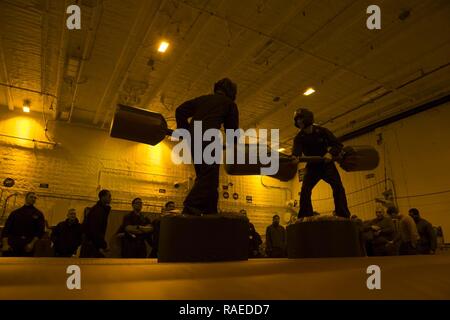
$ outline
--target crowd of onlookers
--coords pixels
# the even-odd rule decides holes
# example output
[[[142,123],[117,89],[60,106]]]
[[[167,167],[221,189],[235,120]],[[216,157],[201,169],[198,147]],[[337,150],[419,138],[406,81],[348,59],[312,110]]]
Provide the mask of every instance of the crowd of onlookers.
[[[97,203],[84,211],[83,223],[78,222],[76,209],[69,209],[65,220],[50,228],[41,211],[34,206],[37,198],[34,192],[27,192],[24,206],[11,212],[2,231],[0,245],[3,256],[22,256],[89,257],[93,258],[106,257],[110,249],[106,237],[106,233],[111,206],[111,193],[107,190],[100,190]],[[389,207],[386,212],[383,207],[377,207],[375,219],[364,222],[355,215],[350,218],[357,225],[360,235],[361,243],[366,255],[371,256],[423,254],[433,254],[437,247],[437,237],[442,236],[442,230],[436,230],[429,222],[422,218],[418,210],[414,208],[410,209],[408,214],[402,214],[394,207]],[[134,198],[131,203],[131,211],[124,216],[121,225],[113,236],[120,241],[121,258],[157,258],[160,229],[160,218],[165,215],[178,213],[174,201],[167,201],[157,218],[151,219],[142,213],[143,203],[142,198]],[[287,240],[286,229],[280,225],[280,217],[274,214],[271,225],[266,228],[265,243],[249,220],[249,232],[248,253],[250,258],[267,257],[276,258],[287,257]],[[247,216],[246,210],[241,210],[240,214]]]
[[[435,254],[438,244],[437,238],[443,238],[442,229],[433,227],[431,223],[421,217],[419,210],[415,208],[410,208],[408,214],[400,213],[395,206],[388,207],[386,211],[382,206],[376,208],[376,215],[374,219],[362,222],[356,215],[351,217],[357,224],[359,228],[362,245],[367,255],[372,256],[406,255],[423,254]]]

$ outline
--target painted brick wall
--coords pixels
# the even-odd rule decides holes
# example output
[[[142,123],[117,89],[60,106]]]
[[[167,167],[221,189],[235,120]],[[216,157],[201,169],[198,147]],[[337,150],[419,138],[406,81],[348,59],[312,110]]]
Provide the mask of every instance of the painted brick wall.
[[[2,188],[1,209],[2,213],[6,197],[15,193],[19,195],[10,197],[6,206],[5,215],[23,204],[23,194],[29,190],[37,191],[39,199],[36,206],[42,210],[51,225],[63,220],[68,208],[75,207],[80,218],[85,207],[94,204],[99,188],[106,188],[112,191],[114,208],[127,210],[132,199],[137,196],[143,197],[145,204],[144,211],[159,212],[162,204],[170,199],[176,201],[177,206],[181,206],[187,189],[182,187],[176,190],[173,186],[175,181],[183,181],[194,174],[192,167],[188,165],[173,165],[170,160],[171,142],[167,141],[154,147],[122,140],[110,138],[106,131],[58,122],[50,122],[48,136],[60,145],[54,146],[0,136],[0,180],[10,176],[17,182],[12,189]],[[281,183],[273,179],[265,177],[264,184],[278,188],[267,188],[261,185],[260,177],[243,177],[229,176],[221,172],[221,185],[227,185],[231,198],[224,200],[221,195],[219,206],[222,211],[238,211],[246,208],[250,219],[261,234],[265,234],[265,227],[271,223],[272,214],[277,213],[283,216],[286,200],[291,198],[290,192],[279,188],[289,188],[291,183]],[[46,141],[41,115],[13,112],[3,109],[0,113],[0,134]],[[39,188],[39,183],[48,183],[49,189]],[[231,197],[235,191],[240,196],[236,201]],[[252,203],[246,203],[246,196],[252,196]],[[166,193],[160,193],[159,189],[165,189]]]

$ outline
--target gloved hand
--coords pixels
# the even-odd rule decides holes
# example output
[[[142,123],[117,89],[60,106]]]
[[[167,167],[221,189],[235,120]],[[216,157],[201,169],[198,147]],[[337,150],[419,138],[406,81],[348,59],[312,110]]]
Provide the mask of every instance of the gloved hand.
[[[323,158],[324,158],[326,163],[332,162],[333,160],[333,155],[329,154],[331,153],[326,153]]]

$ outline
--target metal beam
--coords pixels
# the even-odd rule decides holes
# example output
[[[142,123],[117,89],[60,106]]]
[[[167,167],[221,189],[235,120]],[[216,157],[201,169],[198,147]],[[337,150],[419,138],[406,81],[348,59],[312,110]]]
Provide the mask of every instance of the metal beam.
[[[231,65],[223,65],[219,72],[218,79],[224,76],[229,75],[247,59],[249,55],[256,51],[261,45],[262,40],[258,39],[254,45],[247,47],[247,49],[239,54],[239,59],[234,60]],[[270,35],[277,32],[278,30],[292,19],[304,8],[308,6],[313,0],[311,0],[306,3],[302,1],[298,1],[297,4],[292,7],[294,8],[289,8],[288,13],[280,19],[275,23],[273,25],[267,33]],[[196,76],[196,78],[193,83],[189,87],[194,88],[199,79],[201,79],[203,75],[206,71],[206,68],[201,74]],[[214,59],[209,65],[213,64],[227,53],[226,48],[221,54],[217,55]],[[266,41],[271,38],[260,35]],[[186,95],[183,95],[182,101],[186,100],[185,99]],[[242,28],[241,30],[247,30]]]
[[[41,14],[41,42],[40,40],[41,48],[41,66],[40,87],[40,91],[45,93],[47,86],[47,79],[46,74],[47,68],[47,60],[48,40],[49,22],[48,20],[49,0],[44,0],[44,9]],[[45,118],[45,108],[47,105],[48,99],[48,95],[41,95],[42,103],[42,109],[44,120]],[[47,123],[44,123],[45,129],[47,129],[46,127]]]
[[[14,109],[14,102],[11,90],[11,85],[8,74],[7,70],[7,66],[3,48],[3,43],[1,35],[0,38],[0,55],[1,71],[0,75],[4,80],[2,81],[6,82],[6,94],[7,102],[9,110],[13,111]]]
[[[103,10],[103,0],[99,0],[99,2],[94,9],[88,30],[88,34],[86,37],[84,44],[84,49],[81,57],[81,61],[78,70],[77,76],[75,80],[75,86],[71,102],[70,109],[69,117],[67,122],[71,122],[72,117],[74,109],[75,102],[78,91],[78,87],[85,64],[88,59],[88,54],[91,44],[93,49],[93,47],[97,31],[100,23]]]
[[[178,50],[178,53],[172,57],[172,64],[169,69],[165,74],[164,78],[156,86],[156,88],[151,91],[150,94],[145,97],[142,103],[143,107],[148,109],[148,106],[159,93],[164,91],[170,80],[175,72],[176,68],[181,61],[186,57],[195,45],[197,41],[205,30],[207,30],[207,27],[211,21],[213,15],[208,15],[205,22],[200,26],[199,30],[190,30],[188,34],[189,35],[195,34],[194,35],[184,40],[189,44],[182,50]],[[218,8],[224,3],[224,0],[219,0]],[[199,15],[199,19],[202,15],[202,11]],[[180,2],[184,4],[186,3]]]
[[[140,39],[139,37],[141,24],[147,21],[150,22],[146,29],[145,35],[147,35],[149,31],[154,24],[155,16],[160,9],[165,0],[162,0],[156,11],[155,10],[152,19],[148,19],[149,10],[153,8],[153,1],[143,1],[138,13],[138,17],[134,21],[133,25],[131,28],[126,41],[122,48],[120,55],[115,65],[113,72],[110,77],[99,104],[94,117],[93,124],[97,125],[100,120],[102,110],[104,110],[109,102],[112,92],[117,92],[113,99],[117,99],[118,93],[114,85],[118,79],[123,78],[119,86],[119,90],[125,82],[126,78],[126,74],[128,71],[137,54]],[[122,75],[124,71],[125,75]]]
[[[55,101],[53,113],[53,120],[56,120],[60,107],[62,86],[64,82],[63,77],[66,56],[67,50],[68,39],[67,35],[68,33],[68,29],[66,25],[66,17],[65,10],[68,6],[69,0],[65,0],[63,6],[64,11],[62,11],[61,32],[60,40],[59,42],[58,57],[57,64],[58,62],[58,67],[56,81],[56,85],[55,83],[56,90],[55,94],[57,98],[53,101]]]
[[[140,54],[143,49],[143,45],[146,41],[150,34],[153,28],[156,21],[156,17],[159,12],[163,7],[166,4],[167,0],[162,0],[154,12],[151,18],[146,18],[144,15],[140,17],[150,22],[146,29],[145,34],[142,38],[141,43],[136,42],[133,47],[130,51],[135,53],[129,61],[128,60],[127,66],[121,81],[112,100],[111,106],[107,107],[107,111],[103,118],[102,127],[103,129],[110,115],[115,108],[115,104],[118,100],[120,92],[125,84],[128,78],[128,74],[130,69],[133,65],[136,59]],[[98,113],[101,107],[102,109],[102,104],[101,103],[98,110],[97,108]],[[127,44],[131,37],[132,30],[128,39]],[[140,10],[141,13],[146,12],[146,10]],[[94,120],[94,124],[98,124]],[[147,2],[148,5],[152,2]],[[125,47],[122,53],[124,53]],[[96,112],[96,118],[97,114]]]

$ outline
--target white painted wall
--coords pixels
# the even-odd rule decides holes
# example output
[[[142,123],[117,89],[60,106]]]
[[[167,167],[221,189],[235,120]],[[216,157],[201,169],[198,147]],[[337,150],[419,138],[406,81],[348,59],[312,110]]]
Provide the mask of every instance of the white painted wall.
[[[450,232],[450,104],[446,104],[423,112],[381,128],[373,132],[346,142],[345,145],[363,145],[367,144],[376,146],[380,154],[381,160],[379,167],[372,172],[348,173],[340,171],[348,197],[351,212],[365,219],[373,218],[375,214],[375,197],[380,196],[385,187],[384,181],[386,168],[386,177],[394,181],[398,199],[398,204],[401,212],[407,213],[409,208],[417,207],[424,218],[430,221],[433,225],[442,226],[445,232]],[[331,189],[326,183],[320,182],[313,192],[313,204],[315,209],[324,214],[330,214],[334,208]],[[301,187],[298,181],[293,181],[293,188],[296,195]],[[382,138],[381,143],[376,144],[380,133]],[[370,173],[374,174],[373,178],[365,178]],[[417,195],[438,193],[434,195],[418,196]],[[386,187],[391,188],[392,184],[388,182]]]
[[[106,188],[112,191],[114,209],[129,209],[131,200],[138,196],[143,197],[145,204],[144,211],[159,212],[161,205],[170,199],[175,201],[180,208],[187,189],[174,189],[173,182],[186,179],[195,173],[190,165],[173,165],[170,159],[171,146],[169,140],[154,147],[142,144],[111,138],[108,132],[59,122],[49,122],[49,138],[61,144],[54,147],[22,140],[0,136],[0,181],[9,176],[17,182],[13,188],[4,190],[0,208],[2,213],[4,201],[7,195],[18,192],[20,196],[10,198],[6,210],[6,215],[15,208],[22,205],[24,191],[35,190],[39,197],[36,206],[43,211],[51,225],[63,220],[69,207],[77,208],[80,218],[84,207],[92,205],[100,188]],[[221,197],[219,206],[222,211],[238,211],[245,208],[258,231],[264,234],[266,226],[270,224],[274,213],[283,214],[286,199],[290,197],[289,191],[263,187],[259,176],[247,177],[229,176],[222,172],[220,185],[232,183],[228,191],[231,196],[227,201]],[[46,141],[41,115],[7,111],[5,107],[0,113],[0,134],[4,134]],[[289,189],[291,183],[281,183],[266,176],[263,183]],[[49,189],[39,189],[39,183],[49,183]],[[254,198],[252,204],[247,204],[245,199],[248,194]],[[239,193],[238,201],[231,198],[234,192]],[[160,194],[158,189],[166,189],[166,193]]]

